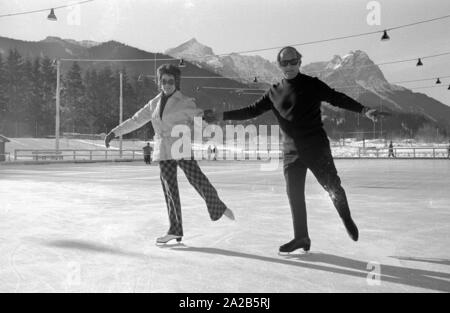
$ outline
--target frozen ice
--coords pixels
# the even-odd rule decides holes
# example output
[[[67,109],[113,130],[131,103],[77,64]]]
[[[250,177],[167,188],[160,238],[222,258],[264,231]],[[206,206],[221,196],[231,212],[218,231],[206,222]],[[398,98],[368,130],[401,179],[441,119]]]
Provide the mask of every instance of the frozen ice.
[[[450,292],[450,188],[450,160],[336,160],[337,167],[348,196],[353,216],[360,229],[360,240],[355,243],[348,236],[327,194],[308,172],[306,190],[309,226],[312,245],[310,254],[295,253],[288,256],[278,256],[278,246],[292,239],[293,233],[291,217],[281,168],[275,171],[260,171],[261,163],[256,161],[201,161],[200,165],[218,191],[220,196],[236,215],[236,222],[223,218],[216,222],[210,221],[203,201],[179,170],[179,183],[185,232],[182,244],[171,244],[161,247],[155,246],[155,239],[168,231],[168,219],[157,165],[147,166],[142,162],[118,163],[29,165],[0,165],[0,292],[424,292]]]

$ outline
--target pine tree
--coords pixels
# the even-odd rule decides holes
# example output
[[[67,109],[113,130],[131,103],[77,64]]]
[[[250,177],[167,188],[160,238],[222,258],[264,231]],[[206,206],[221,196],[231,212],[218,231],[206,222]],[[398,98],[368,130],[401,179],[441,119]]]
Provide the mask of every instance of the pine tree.
[[[5,124],[7,113],[7,106],[6,87],[6,80],[5,65],[3,61],[3,57],[1,53],[0,54],[0,133],[3,133],[5,130]]]
[[[98,77],[97,72],[94,68],[93,70],[87,70],[84,77],[85,93],[85,101],[86,119],[89,129],[89,133],[93,134],[99,132],[96,126],[97,120],[95,113],[95,106],[98,101],[98,94],[97,85]]]
[[[33,66],[32,62],[28,59],[26,59],[23,65],[22,70],[22,76],[20,88],[22,95],[22,100],[21,125],[21,136],[31,136],[34,132],[33,121],[34,123],[33,108],[33,97],[34,99],[33,90],[33,84],[34,84],[32,76],[33,74]]]
[[[113,73],[110,67],[106,67],[100,71],[98,75],[97,86],[98,89],[97,94],[97,103],[95,103],[93,109],[96,120],[96,127],[103,132],[107,133],[111,129],[116,126],[119,119],[119,77]]]
[[[56,84],[56,69],[54,65],[52,60],[47,57],[43,57],[41,64],[41,70],[40,70],[42,86],[42,108],[41,110],[42,116],[41,120],[42,124],[42,130],[44,135],[53,135],[55,132],[55,117],[56,111],[55,106]]]
[[[38,137],[41,136],[41,130],[43,123],[43,118],[44,114],[43,110],[44,106],[43,89],[43,82],[41,68],[41,60],[38,56],[33,62],[31,74],[32,87],[31,91],[32,95],[31,109],[30,109],[32,125],[34,128],[34,136]]]
[[[6,106],[7,115],[6,118],[6,126],[12,136],[17,137],[20,135],[20,124],[24,121],[25,103],[25,99],[23,91],[25,76],[23,71],[24,67],[24,63],[22,57],[16,49],[11,49],[8,54],[5,66],[5,71],[7,79],[6,86],[6,92],[5,94],[7,99]]]
[[[85,117],[86,115],[85,86],[82,78],[81,69],[77,62],[74,62],[65,77],[64,84],[64,94],[62,98],[62,116],[61,120],[62,122],[61,127],[67,131],[74,132],[85,132],[88,127]]]

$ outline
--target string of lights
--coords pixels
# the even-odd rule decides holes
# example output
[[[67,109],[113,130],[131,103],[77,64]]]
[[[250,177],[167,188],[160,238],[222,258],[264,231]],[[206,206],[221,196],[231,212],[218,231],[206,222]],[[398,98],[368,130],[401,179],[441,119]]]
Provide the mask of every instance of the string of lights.
[[[54,10],[70,7],[87,3],[95,1],[96,0],[84,0],[86,1],[82,1],[75,3],[70,4],[68,5],[63,5],[51,8],[41,9],[29,11],[15,13],[7,14],[0,15],[0,18],[7,17],[22,15],[32,14],[35,13],[48,11],[50,10],[51,12],[49,16],[49,18],[52,14],[52,12],[54,17]]]
[[[376,66],[381,66],[395,64],[409,62],[413,61],[417,61],[416,66],[422,66],[424,65],[422,61],[424,59],[438,57],[446,55],[450,55],[450,52],[445,52],[443,53],[436,54],[432,55],[429,55],[417,58],[407,59],[398,60],[394,61],[389,61],[380,63],[376,63],[368,65],[364,65],[356,67],[353,68],[358,68],[358,69],[362,68],[366,68]],[[320,71],[307,71],[307,73],[312,74],[327,72],[330,70],[322,70]]]
[[[252,92],[257,91],[265,92],[267,89],[255,88],[243,88],[235,87],[237,88],[229,87],[221,87],[203,86],[198,89],[206,89],[223,90],[227,90],[234,91],[240,94],[261,94]],[[433,88],[446,87],[442,85],[441,86],[441,82],[440,78],[446,78],[450,77],[450,75],[442,76],[438,77],[435,85],[431,86],[408,87],[411,89],[418,89]],[[396,84],[403,83],[416,82],[433,80],[437,78],[425,78],[426,79],[421,79],[405,81],[398,81],[390,82],[390,84]],[[349,89],[364,88],[360,85],[345,85],[343,86],[329,86],[336,89]],[[253,91],[250,93],[244,92],[246,91]]]
[[[257,49],[237,51],[230,53],[219,54],[218,56],[227,56],[233,54],[243,54],[259,52],[274,50],[280,49],[286,46],[291,46],[295,47],[315,44],[334,41],[351,38],[366,36],[381,33],[384,35],[381,38],[382,41],[386,41],[390,39],[389,35],[386,32],[394,30],[409,27],[416,25],[450,18],[450,14],[443,16],[434,18],[396,26],[377,31],[367,32],[349,35],[345,36],[341,36],[324,39],[305,42],[299,43],[289,44],[281,46],[272,47]],[[205,57],[211,57],[211,55],[207,55]]]
[[[446,76],[442,76],[431,78],[420,79],[404,81],[397,81],[389,82],[390,84],[394,84],[407,83],[416,82],[427,81],[436,79],[436,82],[434,86],[432,87],[441,87],[440,84],[442,84],[441,79],[442,78],[446,78],[450,77],[450,75]],[[359,85],[345,85],[343,86],[333,86],[333,88],[342,88],[353,87],[357,88],[358,87],[363,87]],[[416,88],[414,87],[408,87],[411,88]]]
[[[241,77],[237,76],[198,76],[182,76],[183,79],[241,79]],[[146,77],[149,78],[154,78],[157,76],[153,75],[140,75],[140,78]],[[219,88],[221,87],[217,87],[215,88]]]
[[[395,30],[425,23],[433,22],[439,20],[450,18],[450,14],[434,18],[396,26],[381,30],[331,38],[300,43],[290,44],[290,46],[299,46],[331,41],[357,37],[369,35],[383,32],[382,40],[388,40],[391,38],[387,35],[387,31]],[[151,61],[155,62],[160,61],[167,61],[180,60],[180,67],[184,67],[184,59],[178,59],[169,58],[157,59],[155,58],[151,59],[145,59],[60,59],[60,61],[89,62],[147,62]],[[54,15],[54,10],[83,4],[95,1],[96,0],[86,0],[68,5],[64,5],[51,8],[15,13],[0,15],[2,17],[36,13],[37,12],[43,12],[52,9],[48,19],[57,19]],[[273,47],[233,52],[231,53],[219,54],[219,56],[229,55],[233,53],[237,53],[241,54],[253,52],[258,52],[283,48],[282,46]],[[358,68],[362,68],[376,66],[380,66],[414,61],[417,59],[404,59],[406,60],[401,60],[385,62],[357,67]],[[423,64],[422,60],[424,59],[446,55],[450,55],[450,52],[441,53],[433,55],[425,56],[418,58],[417,66],[422,66]],[[199,77],[186,77],[184,78],[203,79],[240,79],[240,77],[229,77],[205,76]],[[317,71],[308,72],[308,74],[326,72],[327,70]],[[257,77],[254,77],[253,82],[258,82]],[[146,75],[146,77],[156,77],[154,76]]]
[[[449,78],[450,76],[450,75],[446,75],[448,76],[437,76],[437,78],[436,77],[430,78],[419,79],[413,80],[400,81],[392,82],[397,84],[404,83],[416,82],[432,80],[437,79],[437,81],[436,83],[439,84],[440,80],[441,79],[445,78]]]
[[[335,89],[357,89],[364,88],[360,85],[349,85],[345,86],[329,86]],[[444,88],[447,86],[441,85],[434,85],[430,86],[424,86],[412,87],[408,87],[408,89],[418,89],[435,88]],[[404,88],[406,88],[405,86]],[[449,87],[450,89],[450,86]]]
[[[423,86],[408,88],[411,89],[419,89],[434,88],[443,88],[446,86],[437,86],[433,85],[435,86]],[[447,89],[450,90],[450,84]]]
[[[375,34],[379,33],[383,33],[381,40],[384,41],[390,40],[390,36],[386,33],[389,31],[396,30],[413,26],[421,24],[428,23],[450,18],[450,14],[446,15],[429,19],[391,27],[380,30],[349,35],[327,38],[328,39],[315,40],[306,42],[289,44],[281,46],[272,47],[257,49],[237,51],[216,55],[219,56],[225,56],[233,54],[243,54],[250,53],[267,51],[271,50],[280,49],[286,46],[295,46],[293,47],[308,45],[339,40],[358,37],[366,36]],[[15,13],[0,15],[0,18],[20,15],[29,14],[51,10],[51,12],[48,17],[49,20],[56,20],[56,17],[54,13],[54,10],[62,8],[70,7],[75,5],[79,5],[95,1],[96,0],[86,0],[82,1],[68,5],[64,5],[56,7],[37,10]],[[202,58],[207,58],[215,55],[207,55]]]
[[[388,65],[407,62],[414,61],[418,59],[413,58],[415,59],[407,59],[392,61],[383,62],[379,63],[375,63],[370,65],[364,65],[352,68],[354,69],[358,69],[376,66]],[[446,52],[442,53],[424,56],[417,60],[432,58],[446,55],[450,55],[450,52]],[[319,71],[308,71],[305,73],[310,74],[315,74],[320,73],[327,72],[330,70],[323,70]],[[214,77],[216,78],[231,79],[235,79],[235,77],[230,77],[222,76],[220,77]],[[210,89],[221,89],[221,87],[207,87]],[[439,76],[438,79],[443,78],[450,77],[450,76]],[[423,66],[423,65],[422,61],[421,64],[416,64],[416,66]],[[398,82],[391,82],[394,83],[402,83],[405,81],[400,81]],[[241,89],[237,87],[233,89]],[[429,79],[422,79],[425,80],[431,80]],[[189,77],[192,78],[197,78],[195,77]],[[433,79],[437,79],[435,78],[430,78]],[[204,77],[202,78],[206,78],[208,77]],[[206,87],[202,87],[200,88],[204,88]]]
[[[450,14],[443,16],[434,18],[396,26],[381,30],[336,37],[300,43],[290,44],[290,46],[300,46],[351,38],[365,36],[383,32],[382,41],[391,39],[386,32],[390,31],[445,19],[449,18]],[[166,58],[160,59],[153,58],[153,59],[145,58],[147,59],[58,59],[61,61],[86,62],[146,62],[169,61],[180,60],[180,68],[185,66],[183,59]],[[51,8],[8,14],[0,15],[0,18],[4,17],[29,14],[51,10],[48,20],[57,20],[53,10],[85,4],[96,0],[86,0],[68,5],[64,5]],[[360,66],[355,68],[363,68],[375,66],[381,66],[401,63],[414,61],[417,59],[408,59],[392,61]],[[220,54],[217,56],[225,56],[235,53],[242,54],[254,52],[259,52],[283,48],[281,46],[266,48],[240,51],[229,53]],[[241,77],[223,76],[186,76],[185,79],[241,79]],[[430,58],[442,56],[450,54],[450,52],[443,53],[425,56],[418,58],[416,66],[423,66],[422,60]],[[261,89],[224,88],[204,86],[206,87],[197,87],[202,89],[243,90],[264,91]],[[405,83],[429,80],[434,78],[422,79],[406,81],[392,82],[395,83]],[[435,88],[441,86],[425,86],[421,87],[416,87],[413,89],[428,88]],[[327,70],[307,72],[309,74],[326,72]],[[341,86],[336,88],[359,87],[357,86]],[[242,94],[259,94],[252,92],[245,92]],[[258,83],[257,77],[254,77],[253,82]],[[144,75],[148,77],[156,78],[154,75]],[[440,78],[437,78],[436,84],[440,84]],[[442,79],[450,76],[441,76]],[[140,74],[140,79],[142,78]]]
[[[154,58],[147,58],[145,59],[60,59],[60,61],[64,61],[71,62],[69,61],[76,62],[146,62],[153,61],[151,62],[158,61],[178,61],[183,59],[167,58],[156,59]]]

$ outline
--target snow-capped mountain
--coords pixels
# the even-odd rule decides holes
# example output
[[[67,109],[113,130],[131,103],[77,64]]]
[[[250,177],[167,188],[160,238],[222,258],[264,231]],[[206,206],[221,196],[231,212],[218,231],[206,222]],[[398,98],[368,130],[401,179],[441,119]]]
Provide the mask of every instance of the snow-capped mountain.
[[[259,83],[273,83],[281,78],[281,73],[276,65],[259,56],[245,56],[238,54],[233,54],[226,56],[219,56],[214,54],[213,49],[200,43],[194,38],[175,48],[168,49],[165,53],[173,57],[186,59],[198,65],[209,69],[220,75],[230,77],[236,77],[236,79],[246,83],[252,83],[256,77]]]
[[[357,50],[350,52],[343,57],[335,56],[328,62],[316,62],[302,67],[302,72],[319,78],[331,86],[362,102],[365,102],[374,107],[378,107],[382,104],[385,108],[389,108],[390,110],[400,112],[421,114],[434,121],[441,119],[444,116],[450,117],[449,113],[447,112],[449,108],[444,106],[439,102],[423,94],[414,92],[406,88],[388,82],[380,69],[369,57],[364,51]]]
[[[203,60],[203,58],[210,56],[212,57],[215,56],[212,48],[206,46],[201,44],[194,38],[186,42],[175,48],[169,49],[164,53],[172,56],[176,58],[180,58],[180,57],[184,58],[188,60]]]
[[[302,72],[314,76],[318,77],[334,86],[349,90],[355,89],[361,91],[361,89],[370,89],[371,91],[384,92],[391,90],[398,90],[398,87],[392,86],[389,83],[385,78],[381,70],[373,62],[365,52],[358,50],[353,52],[353,51],[342,57],[336,55],[328,62],[319,62],[306,65],[302,67]]]

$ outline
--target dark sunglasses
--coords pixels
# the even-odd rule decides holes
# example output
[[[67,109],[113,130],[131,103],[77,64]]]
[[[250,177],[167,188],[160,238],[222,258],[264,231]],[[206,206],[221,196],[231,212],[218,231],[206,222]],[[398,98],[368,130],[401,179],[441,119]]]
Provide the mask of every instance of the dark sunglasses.
[[[164,79],[161,81],[162,85],[167,85],[165,84],[173,85],[175,84],[175,80],[174,79],[170,79],[166,80]]]
[[[299,59],[292,59],[290,60],[281,60],[280,59],[279,64],[283,67],[290,65],[294,65],[293,66],[298,64],[299,63]]]

